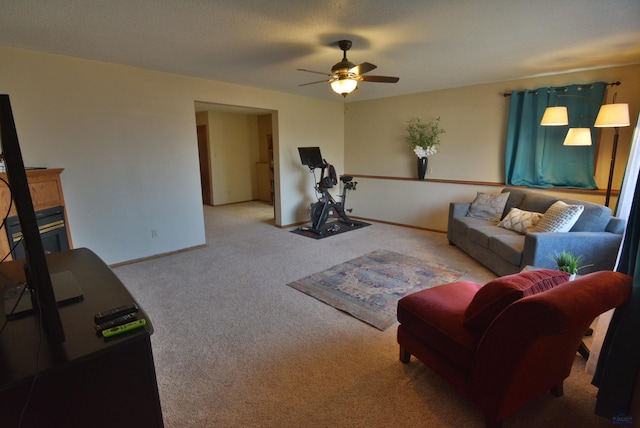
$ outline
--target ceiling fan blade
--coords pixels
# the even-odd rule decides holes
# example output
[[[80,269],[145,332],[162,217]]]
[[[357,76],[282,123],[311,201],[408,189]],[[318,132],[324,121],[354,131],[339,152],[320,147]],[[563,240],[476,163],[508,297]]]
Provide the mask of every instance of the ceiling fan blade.
[[[399,77],[381,76],[359,76],[362,81],[376,82],[385,83],[395,83],[399,81]]]
[[[376,65],[366,62],[365,62],[354,67],[349,70],[350,73],[354,73],[358,75],[361,75],[373,70],[378,67]]]
[[[300,71],[313,73],[325,75],[331,77],[331,74],[329,74],[325,72],[320,72],[311,70],[303,69],[297,69],[297,71]]]
[[[329,81],[330,80],[324,80],[311,82],[298,85],[299,86],[305,86],[320,83],[325,83]]]

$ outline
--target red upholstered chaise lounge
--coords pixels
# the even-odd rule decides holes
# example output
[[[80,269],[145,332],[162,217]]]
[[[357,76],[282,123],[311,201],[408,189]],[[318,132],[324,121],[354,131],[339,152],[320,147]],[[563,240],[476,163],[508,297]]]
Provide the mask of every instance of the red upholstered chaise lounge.
[[[594,272],[570,282],[566,273],[550,270],[535,270],[498,278],[482,286],[470,281],[460,281],[424,290],[402,298],[398,303],[397,317],[400,323],[397,333],[401,361],[408,364],[412,355],[441,376],[472,401],[484,412],[487,427],[499,427],[505,419],[533,399],[549,391],[561,397],[563,381],[569,376],[576,353],[589,326],[598,315],[627,301],[630,294],[632,278],[620,273],[608,271]]]

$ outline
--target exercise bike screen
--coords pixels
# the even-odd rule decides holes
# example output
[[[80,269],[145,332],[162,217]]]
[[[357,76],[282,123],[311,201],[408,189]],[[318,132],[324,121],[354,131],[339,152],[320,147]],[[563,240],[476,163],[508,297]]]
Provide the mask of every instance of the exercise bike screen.
[[[298,149],[301,159],[302,165],[306,165],[311,168],[320,168],[324,166],[324,164],[319,147],[299,147]]]

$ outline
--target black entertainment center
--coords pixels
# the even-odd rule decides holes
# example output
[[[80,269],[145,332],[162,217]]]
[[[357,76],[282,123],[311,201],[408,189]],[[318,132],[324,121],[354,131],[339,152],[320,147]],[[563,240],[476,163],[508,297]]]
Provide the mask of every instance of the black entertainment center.
[[[5,300],[0,307],[0,426],[5,427],[163,427],[163,423],[150,338],[153,328],[147,315],[107,265],[93,252],[84,248],[45,254],[20,149],[8,95],[0,95],[0,116],[1,146],[13,199],[19,219],[25,258],[0,264],[0,294]],[[95,329],[95,315],[117,307],[136,307],[136,329],[117,327],[101,333]],[[16,317],[14,309],[20,302],[28,308]],[[16,296],[16,290],[25,289],[29,291]]]
[[[139,316],[147,320],[146,326],[109,339],[97,335],[94,325],[94,314],[111,308],[126,305],[137,304],[125,287],[106,264],[90,250],[82,248],[50,254],[47,258],[52,275],[63,273],[71,274],[82,288],[84,300],[60,307],[59,311],[66,338],[64,342],[57,343],[40,336],[40,323],[37,316],[28,316],[10,320],[0,336],[0,426],[8,428],[16,427],[23,408],[27,405],[22,427],[163,427],[163,423],[150,338],[153,328],[146,313],[139,307]],[[23,260],[0,263],[0,288],[24,279]],[[41,339],[40,362],[36,370],[35,359]],[[39,374],[31,392],[32,384],[37,370]],[[4,313],[0,318],[0,323],[4,323]]]

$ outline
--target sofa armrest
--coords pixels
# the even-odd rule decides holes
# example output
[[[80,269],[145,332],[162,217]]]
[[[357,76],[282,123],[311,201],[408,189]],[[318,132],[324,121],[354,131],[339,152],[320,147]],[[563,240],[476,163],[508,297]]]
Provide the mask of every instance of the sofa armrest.
[[[459,218],[466,217],[471,205],[470,201],[466,203],[461,203],[451,202],[449,208],[447,230],[447,234],[448,240],[450,245],[454,245],[454,234],[452,230],[453,221],[455,218]]]
[[[582,264],[587,266],[580,270],[580,275],[596,271],[614,269],[619,249],[622,239],[622,235],[608,232],[568,232],[564,233],[548,232],[533,232],[525,235],[524,249],[522,259],[522,266],[528,265],[545,268],[558,269],[552,258],[554,253],[564,251],[571,252],[577,256],[582,254],[583,258]]]
[[[449,212],[449,219],[453,218],[466,217],[469,211],[471,205],[470,201],[465,203],[450,203]]]
[[[616,217],[612,217],[609,222],[605,230],[608,232],[616,234],[623,234],[625,230],[626,226],[626,220],[621,218]]]

